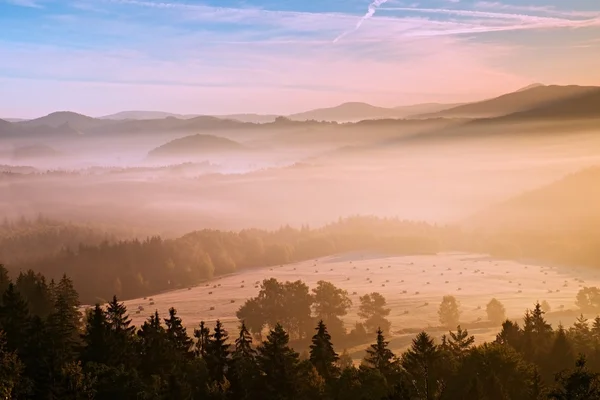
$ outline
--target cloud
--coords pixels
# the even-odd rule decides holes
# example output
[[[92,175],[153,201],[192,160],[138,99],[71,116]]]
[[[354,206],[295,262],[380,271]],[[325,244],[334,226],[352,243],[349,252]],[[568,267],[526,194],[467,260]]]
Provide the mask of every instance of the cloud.
[[[23,7],[38,8],[44,8],[37,1],[33,0],[4,0],[6,3],[14,5]]]
[[[492,1],[479,1],[475,3],[475,8],[479,8],[515,12],[538,13],[542,13],[547,15],[563,17],[589,17],[591,18],[600,16],[600,11],[587,11],[565,10],[559,10],[552,6],[517,5],[512,4],[508,4]]]
[[[354,29],[341,34],[333,40],[334,44],[347,35],[359,29],[362,25],[367,19],[372,18],[376,11],[376,9],[388,1],[389,0],[375,0],[369,4],[368,9],[366,13],[357,23]]]

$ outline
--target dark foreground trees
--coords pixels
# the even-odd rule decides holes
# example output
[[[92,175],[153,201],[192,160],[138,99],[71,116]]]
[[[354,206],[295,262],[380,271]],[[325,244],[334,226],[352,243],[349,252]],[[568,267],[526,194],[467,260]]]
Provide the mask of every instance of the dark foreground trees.
[[[405,353],[394,354],[394,339],[387,336],[383,329],[377,329],[364,353],[354,351],[353,356],[365,358],[357,368],[347,351],[339,357],[325,321],[319,321],[314,328],[308,357],[301,360],[284,326],[275,321],[263,340],[253,339],[244,320],[236,332],[227,332],[219,320],[211,327],[203,321],[194,332],[194,341],[173,307],[164,318],[154,311],[139,329],[132,325],[126,307],[115,297],[108,305],[91,308],[84,317],[77,312],[78,297],[67,277],[48,285],[47,305],[36,299],[38,309],[48,309],[47,315],[41,316],[29,311],[31,306],[10,281],[5,285],[0,306],[0,397],[8,399],[124,399],[313,400],[435,400],[508,399],[529,400],[552,399],[600,399],[600,318],[592,323],[582,316],[571,329],[553,330],[539,304],[526,313],[522,326],[506,320],[495,342],[475,346],[472,335],[459,327],[439,344],[426,332],[418,333]],[[376,296],[370,295],[371,310],[386,310]],[[303,286],[295,283],[289,289],[298,294],[307,293]],[[331,307],[333,318],[340,313]]]

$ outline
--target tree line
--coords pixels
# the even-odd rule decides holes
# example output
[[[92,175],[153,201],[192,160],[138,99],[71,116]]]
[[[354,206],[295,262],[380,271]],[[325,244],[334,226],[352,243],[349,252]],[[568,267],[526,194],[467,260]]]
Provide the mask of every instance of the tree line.
[[[361,400],[506,399],[532,400],[549,399],[600,399],[600,316],[590,324],[582,315],[569,330],[561,326],[555,330],[546,320],[540,304],[525,313],[522,325],[506,319],[494,342],[475,345],[475,338],[459,326],[442,337],[439,343],[424,331],[416,335],[408,349],[400,354],[394,354],[382,328],[372,332],[373,344],[367,346],[363,360],[357,365],[346,351],[339,353],[324,321],[319,320],[312,329],[308,350],[304,356],[290,345],[290,333],[276,321],[264,339],[254,339],[245,322],[240,320],[239,330],[230,335],[219,321],[211,328],[203,321],[189,333],[173,307],[162,318],[156,311],[138,328],[132,325],[126,306],[115,297],[105,306],[97,305],[82,315],[78,312],[79,298],[70,279],[64,275],[59,281],[49,283],[44,307],[36,307],[16,289],[15,283],[4,278],[0,307],[0,396],[10,399],[258,399],[272,400],[301,399],[322,400],[339,399]]]
[[[366,217],[345,218],[319,229],[284,227],[275,231],[267,231],[254,229],[232,232],[213,230],[196,231],[175,239],[152,237],[142,240],[107,241],[77,244],[32,260],[5,263],[13,276],[29,270],[44,274],[48,278],[59,279],[64,273],[71,277],[84,302],[90,304],[107,301],[114,293],[124,300],[151,295],[161,291],[183,288],[203,282],[217,276],[251,268],[271,266],[316,258],[343,252],[372,250],[396,254],[434,253],[439,250],[444,235],[452,237],[441,228],[421,223]],[[6,248],[25,249],[35,252],[43,238],[37,237],[31,241],[21,241],[22,246],[18,245],[16,240],[7,241]]]

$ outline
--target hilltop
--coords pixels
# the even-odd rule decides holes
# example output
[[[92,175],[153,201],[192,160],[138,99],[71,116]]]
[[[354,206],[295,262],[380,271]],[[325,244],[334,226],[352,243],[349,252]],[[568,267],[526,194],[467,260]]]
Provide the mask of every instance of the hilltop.
[[[245,147],[234,141],[228,139],[209,135],[197,134],[173,140],[150,151],[147,155],[151,158],[185,156],[207,155],[208,153],[217,154],[237,152],[245,150]]]
[[[554,86],[536,86],[509,93],[495,98],[452,108],[435,113],[424,114],[415,116],[421,118],[487,118],[498,117],[529,110],[562,100],[566,101],[571,98],[575,98],[597,90],[599,87],[581,86]]]

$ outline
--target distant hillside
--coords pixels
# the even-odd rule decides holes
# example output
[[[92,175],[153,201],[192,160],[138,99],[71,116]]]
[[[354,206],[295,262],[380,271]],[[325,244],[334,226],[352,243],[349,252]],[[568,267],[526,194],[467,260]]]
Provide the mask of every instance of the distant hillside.
[[[246,127],[253,127],[254,125],[232,120],[227,120],[209,116],[201,116],[188,119],[180,119],[173,117],[168,117],[163,119],[143,120],[126,120],[120,121],[107,125],[103,125],[88,129],[86,133],[93,134],[113,134],[136,133],[144,133],[174,131],[192,131],[218,129],[236,129]]]
[[[380,119],[392,119],[409,118],[416,114],[436,112],[457,106],[459,104],[451,104],[429,103],[419,104],[389,108],[373,106],[367,103],[355,102],[349,102],[334,107],[317,109],[295,114],[289,115],[288,118],[296,121],[304,121],[308,120],[325,121],[350,122],[365,120]]]
[[[567,176],[549,185],[530,191],[480,213],[467,220],[465,225],[473,229],[473,242],[478,244],[476,251],[488,253],[500,257],[536,260],[561,265],[599,267],[600,253],[600,180],[600,167],[594,167]]]
[[[110,122],[71,112],[65,111],[55,112],[45,116],[31,120],[19,122],[16,125],[26,128],[32,128],[49,127],[53,128],[64,127],[69,127],[78,131],[82,131],[108,124]]]
[[[6,135],[13,134],[15,130],[15,128],[13,124],[8,121],[0,119],[0,135]]]
[[[549,185],[525,193],[498,205],[476,216],[471,222],[488,229],[519,229],[525,231],[561,229],[568,229],[586,226],[595,226],[600,234],[600,171],[600,167],[594,167],[567,176]]]
[[[215,117],[223,119],[228,119],[242,122],[251,123],[261,124],[274,122],[278,116],[273,114],[264,114],[266,115],[258,114],[231,114],[227,115],[215,115]]]
[[[172,117],[180,119],[187,119],[194,118],[200,115],[194,114],[180,114],[158,111],[124,111],[113,114],[101,117],[98,119],[119,120],[142,120],[163,119],[168,117]]]
[[[506,94],[492,99],[451,108],[440,112],[419,115],[420,118],[483,118],[498,117],[518,112],[529,110],[562,100],[581,96],[592,91],[598,90],[598,87],[566,86],[536,86],[531,88]]]
[[[600,88],[595,88],[595,90],[591,90],[579,95],[559,100],[546,104],[524,111],[511,114],[504,117],[498,118],[498,120],[524,120],[541,119],[545,120],[554,119],[572,119],[595,118],[600,118]]]
[[[204,155],[214,153],[218,154],[244,151],[245,147],[234,141],[224,138],[208,135],[197,134],[174,140],[154,149],[147,154],[151,158],[186,156]]]

